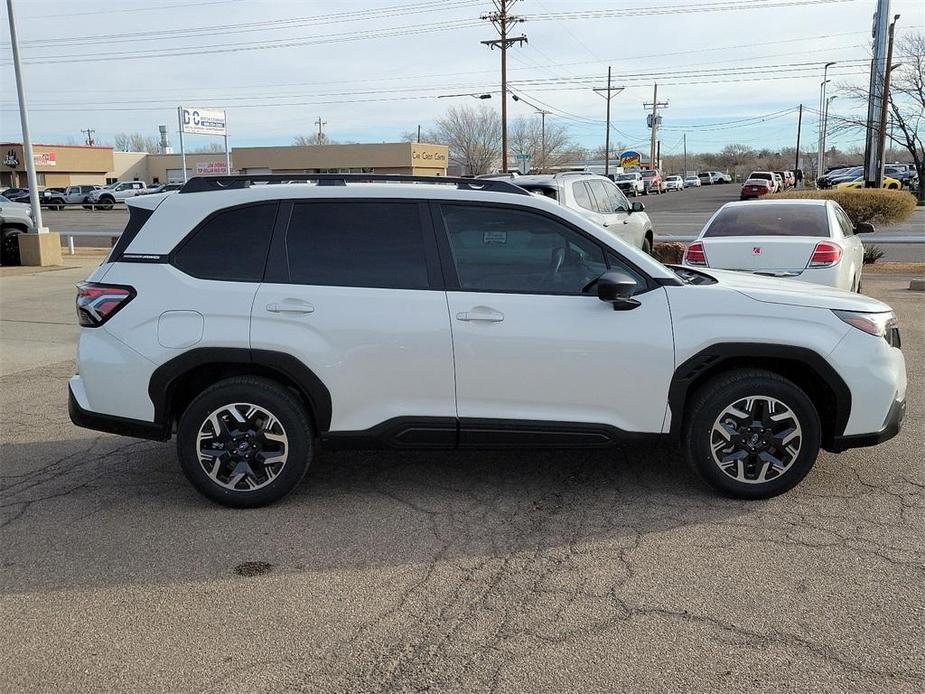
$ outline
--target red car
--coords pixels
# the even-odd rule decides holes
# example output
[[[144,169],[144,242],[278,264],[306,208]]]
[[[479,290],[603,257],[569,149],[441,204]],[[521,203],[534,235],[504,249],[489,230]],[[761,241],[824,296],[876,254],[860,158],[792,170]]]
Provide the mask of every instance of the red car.
[[[740,200],[756,199],[772,191],[772,182],[765,179],[749,178],[742,186],[740,194]]]

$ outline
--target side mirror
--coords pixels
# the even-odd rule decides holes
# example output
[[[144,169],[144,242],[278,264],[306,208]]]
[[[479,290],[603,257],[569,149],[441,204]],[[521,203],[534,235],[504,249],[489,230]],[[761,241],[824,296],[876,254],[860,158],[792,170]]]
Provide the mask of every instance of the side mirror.
[[[858,234],[865,233],[875,233],[875,228],[871,223],[865,222],[860,222],[854,226],[854,232]]]
[[[631,207],[631,212],[645,212],[645,206],[642,202],[634,201]]]
[[[640,305],[639,301],[632,298],[636,288],[636,281],[624,272],[611,270],[604,273],[599,277],[597,282],[598,298],[602,301],[612,304],[614,311],[630,310]]]

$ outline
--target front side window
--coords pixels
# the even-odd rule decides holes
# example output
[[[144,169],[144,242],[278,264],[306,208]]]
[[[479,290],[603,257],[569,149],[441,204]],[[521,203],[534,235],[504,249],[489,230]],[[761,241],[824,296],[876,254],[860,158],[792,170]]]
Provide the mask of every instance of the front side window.
[[[427,289],[429,285],[422,224],[419,205],[415,202],[371,201],[339,201],[300,203],[294,205],[286,238],[290,282],[299,284],[400,289]]]
[[[602,248],[574,230],[546,216],[530,211],[509,208],[456,205],[444,205],[442,210],[452,256],[461,289],[472,291],[579,295],[589,284],[606,270]]]
[[[603,181],[597,179],[588,182],[588,185],[596,202],[596,210],[602,214],[611,214],[616,210],[608,190]]]
[[[177,268],[195,277],[217,280],[258,282],[262,279],[278,205],[274,202],[222,210],[207,220],[181,245],[172,261]]]

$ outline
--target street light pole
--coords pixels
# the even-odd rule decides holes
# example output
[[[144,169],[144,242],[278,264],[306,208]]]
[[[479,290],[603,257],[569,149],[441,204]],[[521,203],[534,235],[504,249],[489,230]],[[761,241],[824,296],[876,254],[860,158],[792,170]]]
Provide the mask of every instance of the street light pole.
[[[33,151],[21,65],[18,39],[14,14],[13,0],[7,0],[8,16],[10,31],[13,63],[18,96],[23,142],[23,153],[26,168],[32,214],[36,233],[47,233],[48,229],[43,226],[38,194],[38,188]]]
[[[820,85],[819,110],[818,108],[819,118],[819,124],[817,146],[817,164],[816,179],[824,173],[822,168],[823,152],[823,112],[825,108],[825,98],[826,86],[829,81],[827,78],[827,71],[829,67],[837,63],[832,61],[825,64],[824,69],[824,77]]]
[[[822,119],[823,121],[822,150],[821,166],[825,166],[825,151],[827,135],[827,123],[829,107],[830,103],[837,98],[837,94],[827,98]]]
[[[886,140],[887,115],[889,106],[891,73],[893,68],[892,61],[895,26],[901,15],[897,14],[890,25],[888,32],[888,42],[886,64],[884,72],[884,83],[881,104],[881,110],[879,115],[878,144],[879,161],[876,172],[875,187],[882,187],[884,167],[888,157],[885,150]]]

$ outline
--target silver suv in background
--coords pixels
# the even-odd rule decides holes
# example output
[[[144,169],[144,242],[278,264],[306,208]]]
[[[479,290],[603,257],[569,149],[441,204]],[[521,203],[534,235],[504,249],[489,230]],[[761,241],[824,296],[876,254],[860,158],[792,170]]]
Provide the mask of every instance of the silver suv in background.
[[[145,194],[147,187],[143,181],[125,181],[110,184],[101,189],[92,191],[89,195],[87,202],[95,208],[107,209],[112,209],[113,205],[118,202],[122,202],[128,198]]]
[[[634,247],[651,254],[654,243],[654,233],[652,224],[641,201],[630,203],[614,182],[603,176],[582,172],[566,172],[554,174],[518,176],[515,184],[533,194],[553,199],[563,206],[571,209],[604,228],[614,236]]]

